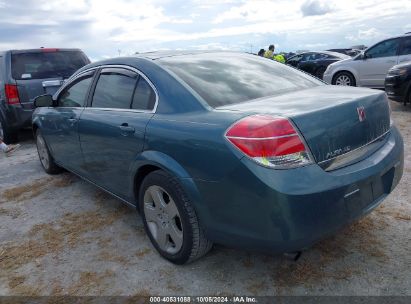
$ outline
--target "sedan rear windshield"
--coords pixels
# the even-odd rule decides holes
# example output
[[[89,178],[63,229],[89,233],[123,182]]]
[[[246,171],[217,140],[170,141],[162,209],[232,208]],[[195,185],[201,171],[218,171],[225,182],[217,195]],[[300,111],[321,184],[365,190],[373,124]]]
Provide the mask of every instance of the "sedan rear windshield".
[[[309,88],[324,84],[310,76],[295,69],[268,59],[246,54],[220,53],[204,53],[202,54],[168,57],[159,60],[161,64],[179,77],[204,99],[210,106],[215,108],[226,105],[239,103],[259,98],[277,95],[293,91]]]
[[[13,78],[17,80],[32,79],[56,78],[58,77],[67,78],[73,74],[74,72],[88,63],[87,59],[83,53],[79,51],[57,51],[55,52],[42,52],[20,53],[12,54],[11,67]]]

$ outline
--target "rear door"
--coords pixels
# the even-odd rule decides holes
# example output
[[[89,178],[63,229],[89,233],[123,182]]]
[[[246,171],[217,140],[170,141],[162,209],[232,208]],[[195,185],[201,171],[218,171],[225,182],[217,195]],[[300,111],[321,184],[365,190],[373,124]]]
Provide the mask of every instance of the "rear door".
[[[402,38],[399,54],[398,61],[398,63],[401,63],[411,61],[411,36],[406,37]]]
[[[54,94],[60,87],[65,79],[69,78],[75,71],[89,63],[88,59],[80,50],[41,49],[29,51],[13,51],[11,55],[11,67],[12,77],[15,81],[18,87],[20,102],[24,108],[33,108],[33,101],[35,97],[44,94]]]
[[[360,85],[375,88],[383,88],[384,84],[385,76],[388,70],[393,66],[397,64],[398,60],[398,52],[400,44],[400,38],[396,38],[387,40],[381,42],[367,50],[365,53],[366,58],[359,63]]]
[[[100,73],[90,105],[84,111],[81,116],[79,127],[80,140],[84,158],[84,170],[90,180],[121,197],[133,202],[133,181],[132,176],[137,155],[143,150],[146,125],[153,115],[156,99],[156,94],[152,86],[147,79],[133,70],[122,68],[103,68]]]
[[[81,172],[83,162],[78,133],[78,122],[89,93],[93,79],[94,71],[82,73],[57,95],[57,103],[55,107],[49,108],[45,120],[42,121],[44,134],[46,141],[49,145],[54,159],[65,167],[76,172]]]
[[[302,59],[297,66],[299,69],[311,74],[313,73],[313,61],[316,59],[317,55],[316,53],[305,53]]]

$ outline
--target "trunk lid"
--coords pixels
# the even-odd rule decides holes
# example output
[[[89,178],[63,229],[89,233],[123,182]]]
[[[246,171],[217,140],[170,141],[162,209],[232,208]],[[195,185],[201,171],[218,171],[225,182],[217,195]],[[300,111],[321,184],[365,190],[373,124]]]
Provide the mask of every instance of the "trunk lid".
[[[370,89],[326,85],[291,93],[218,108],[216,110],[225,110],[255,113],[268,113],[287,117],[292,120],[301,133],[310,149],[315,161],[327,170],[333,170],[363,159],[381,146],[390,127],[390,113],[388,100],[384,92]]]

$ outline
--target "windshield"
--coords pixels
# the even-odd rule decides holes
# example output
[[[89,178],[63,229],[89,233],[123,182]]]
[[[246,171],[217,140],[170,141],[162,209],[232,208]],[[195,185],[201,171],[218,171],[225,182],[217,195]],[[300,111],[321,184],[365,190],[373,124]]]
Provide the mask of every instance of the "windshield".
[[[243,102],[255,99],[313,87],[324,84],[310,76],[295,69],[269,59],[258,57],[254,55],[231,53],[204,53],[202,54],[168,57],[160,59],[159,62],[178,76],[196,92],[212,107],[216,107]]]
[[[22,53],[12,54],[11,66],[13,78],[17,80],[32,79],[56,78],[58,77],[67,78],[73,74],[74,72],[88,63],[87,59],[83,53],[79,51],[57,51],[55,52],[42,52]]]

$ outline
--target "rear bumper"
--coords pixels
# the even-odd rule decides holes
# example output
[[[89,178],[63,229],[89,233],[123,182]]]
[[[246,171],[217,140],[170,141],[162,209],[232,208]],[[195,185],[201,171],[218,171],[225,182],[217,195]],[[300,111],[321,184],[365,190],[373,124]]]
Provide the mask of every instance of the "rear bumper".
[[[327,71],[323,74],[323,76],[322,80],[330,84],[332,84],[332,76],[334,76],[330,73],[326,73]]]
[[[274,170],[258,166],[248,159],[242,158],[242,165],[223,181],[215,182],[195,181],[203,201],[203,205],[198,211],[200,219],[205,227],[209,238],[215,242],[230,246],[270,252],[289,252],[305,248],[322,238],[333,233],[342,227],[366,214],[379,205],[398,183],[403,173],[403,141],[397,129],[393,126],[386,144],[369,157],[355,164],[330,172],[323,171],[317,164],[290,170]]]
[[[7,124],[10,129],[14,130],[18,130],[24,128],[31,127],[31,125],[32,115],[34,110],[30,108],[23,108],[23,107],[19,105],[17,106],[7,106],[7,108],[2,109],[3,115]]]

